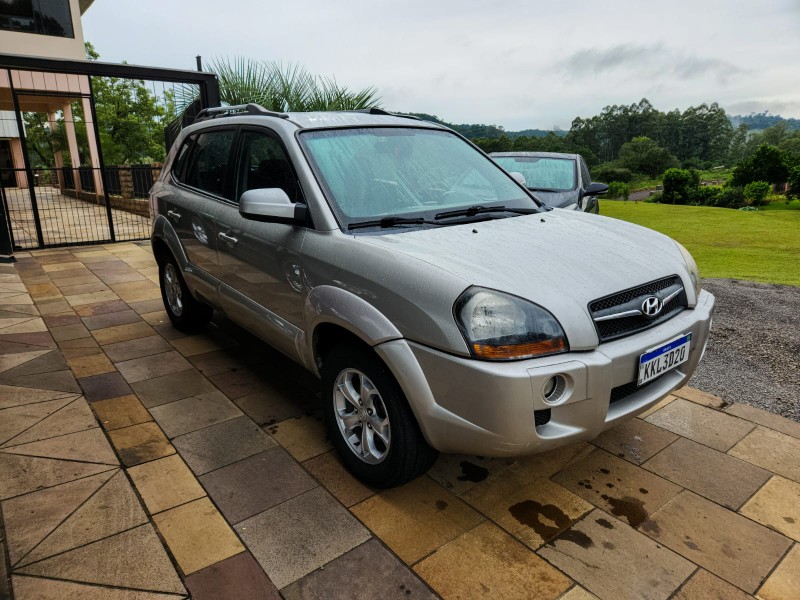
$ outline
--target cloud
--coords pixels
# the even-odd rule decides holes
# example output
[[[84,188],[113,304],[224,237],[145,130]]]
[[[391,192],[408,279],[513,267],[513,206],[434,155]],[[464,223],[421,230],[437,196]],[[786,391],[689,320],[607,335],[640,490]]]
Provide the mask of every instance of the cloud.
[[[772,99],[759,99],[755,100],[742,100],[724,104],[727,111],[732,114],[741,114],[760,113],[766,111],[775,115],[783,115],[783,116],[800,114],[800,100],[792,101],[784,101]]]
[[[683,81],[694,79],[712,77],[723,83],[733,76],[744,74],[748,71],[728,61],[715,58],[690,55],[680,50],[670,48],[661,43],[647,45],[621,44],[605,48],[591,48],[579,50],[560,62],[557,67],[565,71],[564,75],[570,77],[579,76],[598,75],[610,72],[647,73],[651,78],[653,74],[664,75]]]

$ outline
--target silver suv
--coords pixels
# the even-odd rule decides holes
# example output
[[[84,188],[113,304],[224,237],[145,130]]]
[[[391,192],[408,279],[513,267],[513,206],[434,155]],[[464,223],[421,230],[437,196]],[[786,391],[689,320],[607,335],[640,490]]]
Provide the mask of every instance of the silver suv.
[[[688,380],[705,350],[715,298],[701,289],[697,268],[687,251],[666,236],[622,221],[547,208],[479,149],[445,127],[380,111],[282,114],[251,105],[208,110],[181,133],[151,194],[154,223],[152,239],[166,309],[175,326],[186,330],[204,325],[216,308],[321,378],[324,415],[331,439],[348,468],[369,485],[396,486],[424,472],[440,452],[501,456],[530,454],[594,436],[627,418],[639,414]]]

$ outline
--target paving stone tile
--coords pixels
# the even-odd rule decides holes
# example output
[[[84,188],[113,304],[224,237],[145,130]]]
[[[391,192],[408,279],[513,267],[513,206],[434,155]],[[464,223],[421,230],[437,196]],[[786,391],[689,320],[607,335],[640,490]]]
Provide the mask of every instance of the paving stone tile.
[[[119,470],[108,471],[6,500],[2,505],[6,539],[8,544],[10,561],[13,566],[49,534]]]
[[[679,436],[649,423],[641,419],[631,419],[620,424],[611,429],[604,432],[591,443],[607,451],[636,465],[640,465],[665,448],[680,437]]]
[[[728,508],[736,510],[757,490],[770,478],[770,472],[687,439],[681,438],[646,463],[643,467],[677,484]]]
[[[74,260],[73,262],[55,262],[48,264],[42,264],[42,269],[47,273],[69,270],[78,269],[83,269],[83,264]],[[42,260],[39,260],[40,264],[42,263]]]
[[[0,445],[4,444],[34,425],[67,405],[73,400],[74,396],[66,397],[33,404],[21,405],[4,409],[0,414]]]
[[[731,405],[725,409],[725,412],[758,424],[762,426],[796,438],[800,438],[800,423],[769,412],[746,404],[737,403]]]
[[[665,407],[646,418],[648,422],[723,452],[727,451],[752,430],[754,425],[746,421],[719,411],[682,399],[677,399]]]
[[[92,406],[100,422],[107,431],[118,429],[145,422],[150,421],[151,417],[148,411],[141,403],[135,395],[132,394],[115,398],[93,402]]]
[[[144,276],[134,270],[131,270],[126,272],[122,272],[117,274],[111,273],[104,273],[100,275],[101,279],[108,284],[115,284],[133,282],[146,280]]]
[[[243,415],[241,411],[218,390],[204,394],[153,407],[150,411],[154,419],[160,424],[167,436],[171,438]]]
[[[266,431],[297,460],[301,462],[330,450],[332,446],[327,438],[327,434],[320,412],[309,415],[304,414],[282,422],[266,427]]]
[[[531,478],[525,470],[511,468],[462,494],[463,499],[512,535],[534,550],[544,543],[549,541],[593,509],[593,505],[546,478]]]
[[[459,495],[492,476],[503,471],[515,463],[515,460],[506,458],[489,458],[474,456],[447,454],[442,454],[427,473],[430,477],[455,494]]]
[[[44,332],[37,332],[23,333],[0,335],[0,340],[5,343],[14,343],[51,348],[55,348],[57,345],[49,332],[42,331]]]
[[[234,400],[258,392],[268,390],[275,387],[265,374],[255,371],[255,367],[246,367],[231,371],[227,371],[208,377],[212,382],[230,398]]]
[[[56,390],[48,390],[32,388],[23,388],[0,384],[0,409],[37,403],[51,400],[62,399],[75,399],[78,394]],[[2,415],[7,413],[0,413]]]
[[[681,588],[674,596],[672,600],[706,600],[710,599],[719,600],[747,600],[753,598],[733,585],[700,568]]]
[[[136,281],[124,283],[111,284],[110,287],[119,298],[129,303],[150,300],[161,299],[161,295],[160,288],[148,280],[144,281]]]
[[[238,600],[280,600],[281,595],[249,552],[243,552],[234,556],[218,562],[188,576],[186,580],[186,585],[194,600],[218,600],[222,598],[234,598]]]
[[[39,284],[27,285],[27,290],[30,295],[35,298],[46,298],[53,295],[58,296],[60,295],[59,289],[51,283],[43,283]],[[16,290],[19,291],[26,291],[24,290]]]
[[[72,311],[67,313],[46,316],[42,317],[46,325],[50,328],[67,325],[81,324],[80,317]]]
[[[269,389],[233,400],[253,421],[260,425],[271,425],[319,409],[320,399],[303,394],[292,394],[275,386]]]
[[[193,336],[178,339],[171,342],[175,349],[180,352],[183,356],[188,357],[206,353],[212,351],[221,349],[223,345],[205,336]]]
[[[157,310],[164,309],[163,300],[160,298],[131,302],[129,304],[130,308],[139,314],[143,314]]]
[[[312,475],[332,494],[345,506],[350,507],[375,494],[377,491],[365,485],[353,476],[342,464],[336,452],[333,450],[303,462],[303,467]]]
[[[354,594],[362,598],[379,598],[389,600],[401,600],[411,598],[419,598],[432,600],[437,597],[406,566],[387,550],[376,540],[372,539],[342,555],[321,569],[312,572],[281,590],[281,593],[286,600],[296,600],[323,599],[341,597],[343,590],[353,590]],[[370,565],[370,576],[364,576],[364,565]]]
[[[162,594],[117,588],[112,588],[71,581],[60,581],[56,579],[46,579],[39,577],[31,577],[20,575],[14,575],[14,589],[19,599],[32,598],[39,600],[179,600],[180,596],[175,596],[171,594]]]
[[[189,357],[190,362],[202,373],[207,376],[214,375],[228,371],[237,370],[243,367],[257,363],[260,358],[253,352],[240,348],[227,348],[229,349],[211,351]]]
[[[91,271],[84,267],[69,269],[57,272],[48,272],[42,271],[42,273],[47,275],[54,283],[56,283],[62,280],[67,280],[79,277],[87,277],[91,275]]]
[[[109,470],[114,468],[107,465],[42,458],[0,453],[0,501],[33,491],[54,486],[63,483]]]
[[[65,296],[65,300],[69,303],[70,306],[75,307],[86,304],[93,304],[117,299],[118,297],[114,292],[110,290],[93,292]]]
[[[668,503],[642,526],[642,531],[657,541],[732,584],[752,594],[781,558],[792,543],[787,538],[724,508],[689,491],[685,491]]]
[[[152,355],[171,351],[172,347],[162,338],[157,335],[135,339],[106,345],[102,348],[113,362],[121,362]]]
[[[774,473],[800,483],[800,439],[785,435],[759,426],[730,450],[729,454],[736,457],[769,470]]]
[[[92,337],[89,337],[59,342],[58,347],[65,358],[72,358],[80,356],[85,356],[103,353],[100,347]]]
[[[415,566],[414,570],[438,593],[444,598],[530,598],[532,590],[536,590],[536,598],[554,599],[559,597],[573,582],[493,524],[486,522],[449,543]]]
[[[95,330],[91,332],[95,339],[101,346],[150,336],[156,335],[155,330],[148,324],[142,321]]]
[[[43,332],[48,330],[42,318],[38,317],[27,318],[27,317],[21,320],[15,319],[4,319],[0,320],[0,334],[5,335],[14,333],[16,334],[20,333]]]
[[[142,402],[146,407],[151,408],[182,399],[215,391],[214,386],[206,379],[193,370],[185,371],[134,383],[132,387]]]
[[[555,476],[553,480],[579,496],[625,520],[633,527],[637,527],[681,490],[679,486],[613,455],[598,449],[586,457],[572,464]]]
[[[559,600],[599,600],[595,595],[576,585],[563,595]]]
[[[87,317],[95,315],[105,314],[118,311],[124,311],[129,309],[128,305],[123,301],[119,299],[115,299],[113,300],[83,305],[75,307],[75,312],[82,317]]]
[[[152,312],[144,313],[140,315],[141,319],[150,324],[151,326],[168,324],[169,318],[166,311],[162,310],[157,310]]]
[[[93,425],[92,429],[61,435],[56,431],[57,437],[3,447],[0,451],[16,454],[100,463],[117,466],[118,462],[114,453],[101,430]],[[53,416],[58,417],[63,411]],[[62,429],[68,429],[65,425]]]
[[[645,600],[666,599],[692,574],[696,567],[687,560],[631,528],[602,510],[597,509],[553,541],[540,549],[537,553],[588,590],[604,600],[628,598]]]
[[[71,371],[65,368],[64,370],[60,371],[12,377],[8,377],[0,376],[0,383],[22,387],[41,388],[59,390],[70,392],[80,393],[80,389]]]
[[[24,567],[17,573],[31,575],[41,575],[58,579],[179,594],[185,594],[185,590],[157,535],[149,523],[136,528]]]
[[[62,278],[54,281],[53,283],[63,292],[64,289],[80,285],[102,283],[101,280],[94,275],[90,273],[88,275],[84,275],[67,278]]]
[[[147,523],[148,519],[141,507],[139,501],[123,471],[119,470],[85,502],[20,561],[19,565],[26,565],[132,528]]]
[[[205,492],[181,458],[176,454],[143,464],[131,467],[128,472],[150,513],[155,514],[174,507],[205,496]]]
[[[9,354],[0,354],[0,373],[5,373],[36,359],[42,356],[54,352],[50,349],[38,349],[36,350],[26,351]]]
[[[406,563],[411,564],[480,523],[485,518],[461,500],[428,478],[423,476],[401,487],[386,490],[352,507],[351,511]]]
[[[256,559],[276,586],[282,588],[333,560],[369,539],[369,532],[344,508],[322,488],[318,487],[274,507],[238,524],[236,529]],[[287,561],[286,556],[291,556],[292,560]]]
[[[800,545],[796,544],[794,546],[770,576],[758,592],[758,598],[762,600],[784,600],[797,597],[798,590],[800,590]]]
[[[129,309],[127,310],[117,311],[93,316],[85,317],[81,318],[84,325],[88,330],[93,330],[128,324],[136,323],[142,320],[137,313]]]
[[[178,352],[172,351],[116,363],[116,367],[129,383],[135,383],[135,382],[171,374],[189,369],[193,369],[190,363],[182,356]]]
[[[245,549],[213,504],[206,498],[202,498],[155,515],[153,519],[173,555],[184,573],[188,575],[215,563],[240,553]]]
[[[55,350],[49,350],[33,357],[23,363],[3,370],[0,374],[0,378],[5,379],[11,378],[16,379],[24,376],[55,372],[65,370],[68,368],[67,364],[61,353]]]
[[[168,456],[176,452],[156,423],[147,422],[108,432],[112,442],[119,454],[120,460],[127,466],[132,466]]]
[[[779,476],[774,476],[741,508],[740,513],[795,540],[800,542],[800,483],[785,479]]]
[[[651,407],[647,410],[637,415],[638,418],[643,419],[663,408],[677,398],[673,395],[668,395],[657,403]]]
[[[729,404],[722,398],[713,394],[708,393],[689,386],[684,386],[684,387],[674,391],[672,394],[677,397],[694,402],[698,404],[714,408],[721,408]]]
[[[189,334],[180,331],[173,326],[171,322],[160,325],[154,326],[153,329],[164,339],[169,341],[182,338],[188,336]]]
[[[114,372],[81,378],[78,381],[82,389],[87,400],[91,402],[127,395],[132,393],[131,388],[119,372]]]
[[[297,496],[317,486],[316,482],[281,448],[273,448],[199,477],[201,482],[228,521],[235,524],[289,499]]]
[[[65,296],[74,296],[80,294],[95,292],[107,291],[110,289],[103,282],[98,280],[98,281],[72,285],[59,285],[59,292]]]
[[[198,476],[232,463],[275,447],[277,443],[244,415],[174,438],[173,443],[187,463]]]
[[[115,371],[115,368],[106,355],[101,353],[82,356],[72,357],[67,360],[69,366],[76,378],[83,378]]]

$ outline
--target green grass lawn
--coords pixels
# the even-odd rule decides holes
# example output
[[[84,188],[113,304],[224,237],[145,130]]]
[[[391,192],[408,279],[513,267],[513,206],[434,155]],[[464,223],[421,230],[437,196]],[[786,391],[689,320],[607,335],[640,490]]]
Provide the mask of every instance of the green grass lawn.
[[[699,266],[701,277],[747,279],[761,282],[795,285],[800,286],[800,210],[792,210],[783,203],[774,209],[749,212],[720,208],[669,205],[613,201],[601,201],[601,214],[635,223],[661,232],[680,242],[691,252]]]

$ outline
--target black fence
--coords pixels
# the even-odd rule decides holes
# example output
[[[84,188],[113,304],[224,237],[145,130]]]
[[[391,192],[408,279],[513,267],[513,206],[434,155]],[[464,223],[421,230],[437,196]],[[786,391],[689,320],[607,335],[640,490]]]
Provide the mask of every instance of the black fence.
[[[32,170],[33,185],[28,185],[28,174],[25,169],[0,169],[0,194],[10,226],[13,246],[17,249],[32,249],[37,247],[99,243],[145,239],[150,236],[151,222],[148,191],[160,173],[161,165],[108,166],[104,170],[90,167],[37,168]]]

